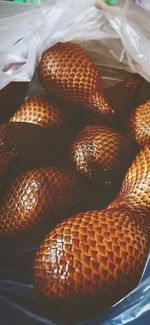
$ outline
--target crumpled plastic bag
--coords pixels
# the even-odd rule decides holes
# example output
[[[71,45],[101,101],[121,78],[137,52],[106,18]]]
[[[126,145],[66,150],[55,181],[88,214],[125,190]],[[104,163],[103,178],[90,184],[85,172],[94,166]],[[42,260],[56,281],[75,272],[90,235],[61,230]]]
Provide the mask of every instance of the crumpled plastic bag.
[[[71,0],[54,0],[50,1],[45,1],[39,6],[4,3],[0,2],[0,90],[11,81],[30,81],[34,74],[42,52],[47,48],[59,41],[66,41],[71,40],[79,42],[89,53],[97,65],[103,68],[103,77],[107,78],[110,73],[110,80],[112,85],[120,75],[123,79],[124,71],[140,73],[146,80],[150,81],[150,39],[149,37],[150,25],[149,15],[147,11],[143,10],[133,1],[128,0],[119,2],[120,6],[102,10],[98,8],[98,1],[94,0],[77,0],[74,2]],[[45,315],[37,308],[34,290],[32,263],[38,242],[33,237],[31,242],[24,238],[18,243],[17,239],[12,242],[4,243],[0,242],[0,324],[12,325],[21,324],[42,325],[46,324],[51,325],[67,325],[58,317]],[[76,325],[116,325],[124,324],[131,325],[150,324],[150,254],[149,256],[140,281],[137,287],[125,297],[106,312],[93,318],[76,323]],[[34,84],[36,81],[35,75],[30,88],[31,92],[37,90]],[[117,71],[115,78],[111,77],[112,71]],[[108,71],[108,76],[105,75],[105,66]]]
[[[150,4],[149,0],[136,0],[136,3],[144,9],[150,11]]]

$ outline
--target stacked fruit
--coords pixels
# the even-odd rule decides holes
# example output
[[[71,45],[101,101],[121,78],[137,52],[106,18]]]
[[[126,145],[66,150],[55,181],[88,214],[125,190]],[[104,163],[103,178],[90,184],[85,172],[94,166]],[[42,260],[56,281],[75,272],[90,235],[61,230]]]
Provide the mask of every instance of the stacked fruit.
[[[98,310],[102,310],[114,303],[135,287],[139,280],[146,261],[149,247],[150,180],[150,99],[136,107],[136,98],[143,81],[139,75],[133,75],[118,85],[104,91],[99,70],[79,45],[68,42],[57,44],[43,53],[38,68],[39,81],[48,94],[44,96],[35,96],[27,98],[15,112],[10,114],[10,119],[0,126],[0,171],[1,183],[5,185],[1,194],[0,217],[0,238],[8,238],[30,229],[34,231],[37,224],[41,226],[46,219],[48,233],[37,251],[34,263],[35,287],[38,294],[50,303],[67,305],[69,301],[75,311],[89,305],[92,311],[98,304]],[[57,225],[51,230],[51,224]]]

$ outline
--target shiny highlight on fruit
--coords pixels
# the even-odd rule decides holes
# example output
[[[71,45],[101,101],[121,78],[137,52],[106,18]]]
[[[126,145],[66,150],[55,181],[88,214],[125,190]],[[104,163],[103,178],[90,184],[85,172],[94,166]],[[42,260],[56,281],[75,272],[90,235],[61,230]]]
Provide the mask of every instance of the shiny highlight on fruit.
[[[120,133],[104,125],[98,125],[94,124],[86,127],[81,130],[74,140],[70,148],[70,155],[71,161],[76,171],[85,176],[91,180],[95,180],[99,178],[103,179],[106,181],[111,181],[115,177],[121,175],[128,166],[131,160],[134,151],[133,147],[133,143],[126,137]]]
[[[138,282],[145,263],[148,252],[149,244],[149,237],[139,217],[139,223],[131,213],[123,209],[116,208],[99,211],[91,211],[80,213],[66,220],[55,227],[45,238],[37,251],[34,264],[34,271],[36,291],[42,296],[56,303],[62,301],[68,305],[73,301],[75,310],[78,305],[84,304],[85,308],[90,308],[93,303],[99,302],[99,309],[103,305],[104,309],[109,307],[111,304],[116,302],[136,286]]]
[[[52,100],[48,100],[46,97],[42,96],[33,96],[25,100],[15,114],[11,117],[10,122],[26,122],[34,124],[37,124],[43,127],[56,129],[60,128],[63,124],[64,122],[64,118],[63,113],[59,107]]]
[[[149,145],[150,147],[150,99],[145,102],[136,107],[136,108],[132,113],[129,118],[129,132],[135,140],[140,146]]]
[[[140,210],[144,215],[144,216],[148,215],[148,219],[150,220],[150,215],[149,217],[150,211],[150,147],[148,146],[144,146],[137,155],[130,166],[122,183],[121,189],[118,195],[115,199],[110,205],[110,207],[124,206],[127,209],[131,209],[135,211]]]
[[[66,212],[70,213],[73,212],[78,202],[78,182],[71,171],[55,167],[46,167],[44,168],[36,169],[25,172],[21,175],[9,186],[0,206],[0,236],[1,238],[15,234],[20,233],[25,230],[30,229],[39,222],[47,218],[50,224],[56,224],[61,216],[63,216]]]
[[[50,94],[52,93],[70,103],[79,105],[85,107],[89,108],[99,113],[108,114],[112,113],[112,110],[105,99],[104,92],[102,88],[102,84],[100,74],[96,66],[85,52],[80,46],[76,44],[71,42],[61,43],[60,42],[48,49],[42,54],[40,62],[38,68],[39,77],[42,85]]]

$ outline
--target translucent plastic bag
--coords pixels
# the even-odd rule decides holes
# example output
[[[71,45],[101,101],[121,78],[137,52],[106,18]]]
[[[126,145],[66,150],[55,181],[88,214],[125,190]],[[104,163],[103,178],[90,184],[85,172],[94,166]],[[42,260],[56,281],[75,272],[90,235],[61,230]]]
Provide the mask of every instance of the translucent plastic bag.
[[[71,40],[79,42],[89,52],[96,64],[103,68],[103,77],[108,84],[113,84],[124,77],[126,71],[137,72],[141,74],[146,80],[150,81],[150,41],[149,37],[150,25],[149,13],[141,8],[133,1],[120,1],[118,7],[100,10],[97,3],[97,9],[95,6],[96,1],[92,0],[77,0],[74,2],[71,0],[44,1],[41,6],[24,5],[0,3],[0,90],[11,81],[31,81],[41,54],[44,50],[59,41],[64,41]],[[67,325],[58,317],[45,315],[37,308],[34,290],[32,263],[38,242],[33,237],[31,241],[23,237],[19,244],[19,249],[17,240],[7,243],[0,243],[0,324],[13,325],[19,324],[60,325]],[[150,324],[150,257],[149,255],[141,280],[136,288],[119,302],[110,308],[106,313],[87,320],[79,322],[75,325],[122,324]],[[29,91],[35,92],[39,89],[34,78]],[[110,68],[106,76],[105,67]],[[111,76],[108,81],[107,75]]]

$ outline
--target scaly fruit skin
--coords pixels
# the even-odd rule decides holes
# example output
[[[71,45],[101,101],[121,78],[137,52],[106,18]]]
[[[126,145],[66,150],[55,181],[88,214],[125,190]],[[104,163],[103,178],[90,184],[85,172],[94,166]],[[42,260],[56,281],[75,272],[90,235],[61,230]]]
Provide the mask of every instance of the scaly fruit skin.
[[[140,89],[142,85],[143,80],[140,75],[134,74],[133,74],[118,84],[112,87],[105,90],[105,94],[108,102],[110,104],[114,111],[114,115],[121,116],[127,116],[136,104],[138,94]]]
[[[64,99],[69,102],[83,106],[104,114],[113,113],[107,102],[105,98],[102,86],[100,74],[98,70],[92,61],[80,46],[76,44],[69,42],[65,43],[58,43],[44,52],[41,58],[38,69],[40,80],[44,88],[50,93],[52,93],[59,97]]]
[[[122,184],[121,189],[118,195],[114,201],[110,205],[110,207],[116,207],[119,205],[123,205],[127,208],[129,208],[133,210],[141,210],[144,216],[145,215],[149,215],[150,211],[150,146],[146,146],[142,148],[133,161],[127,172]]]
[[[5,123],[0,126],[0,154],[1,158],[0,171],[0,177],[5,177],[9,171],[9,167],[13,165],[15,169],[15,164],[20,168],[22,166],[26,164],[32,165],[33,161],[38,162],[39,158],[51,161],[55,160],[58,155],[57,142],[58,144],[57,138],[53,130],[44,128],[30,123],[22,122],[15,122],[11,123]],[[52,155],[48,154],[52,152]]]
[[[63,148],[60,148],[59,143],[59,134],[58,129],[46,128],[33,124],[25,122],[11,122],[0,125],[0,191],[0,199],[4,195],[8,187],[18,176],[26,170],[36,168],[43,166],[56,165],[60,164],[60,159]]]
[[[46,97],[38,96],[33,96],[25,100],[15,114],[11,117],[10,122],[27,122],[40,125],[40,126],[44,127],[57,129],[61,127],[63,125],[64,121],[63,113],[55,103],[47,100]]]
[[[18,233],[31,228],[40,221],[46,218],[52,219],[51,223],[55,223],[55,217],[56,219],[68,211],[73,211],[78,202],[78,182],[71,171],[54,167],[47,167],[28,171],[17,178],[10,186],[7,191],[1,204],[0,213],[0,237],[2,237]]]
[[[38,125],[31,124],[31,123],[14,122],[12,123],[5,123],[1,125],[0,126],[0,153],[4,153],[10,151],[20,155],[29,154],[37,152],[43,147],[43,148],[47,145],[51,143],[51,137],[52,135],[49,130],[43,128]]]
[[[73,299],[77,298],[76,303],[81,303],[83,297],[87,303],[91,297],[92,301],[97,298],[99,302],[99,308],[101,308],[101,302],[105,308],[124,296],[128,292],[135,287],[140,278],[148,252],[149,244],[149,236],[139,216],[139,221],[134,219],[134,216],[125,209],[117,209],[97,210],[80,213],[56,226],[45,238],[37,251],[34,263],[34,271],[36,291],[42,296],[49,297],[50,301],[66,301],[70,304]]]
[[[100,174],[100,178],[107,182],[112,180],[116,175],[120,175],[129,164],[132,156],[133,146],[132,142],[121,134],[114,130],[106,126],[102,125],[98,125],[90,125],[82,129],[76,137],[74,141],[70,147],[70,154],[71,160],[75,169],[83,175],[92,180],[97,179]]]
[[[8,121],[10,117],[20,105],[24,99],[27,91],[28,86],[28,82],[12,82],[9,84],[1,90],[0,91],[0,122],[3,123]]]
[[[137,107],[130,116],[129,119],[129,131],[135,140],[140,146],[149,145],[150,145],[150,99],[145,102]]]

